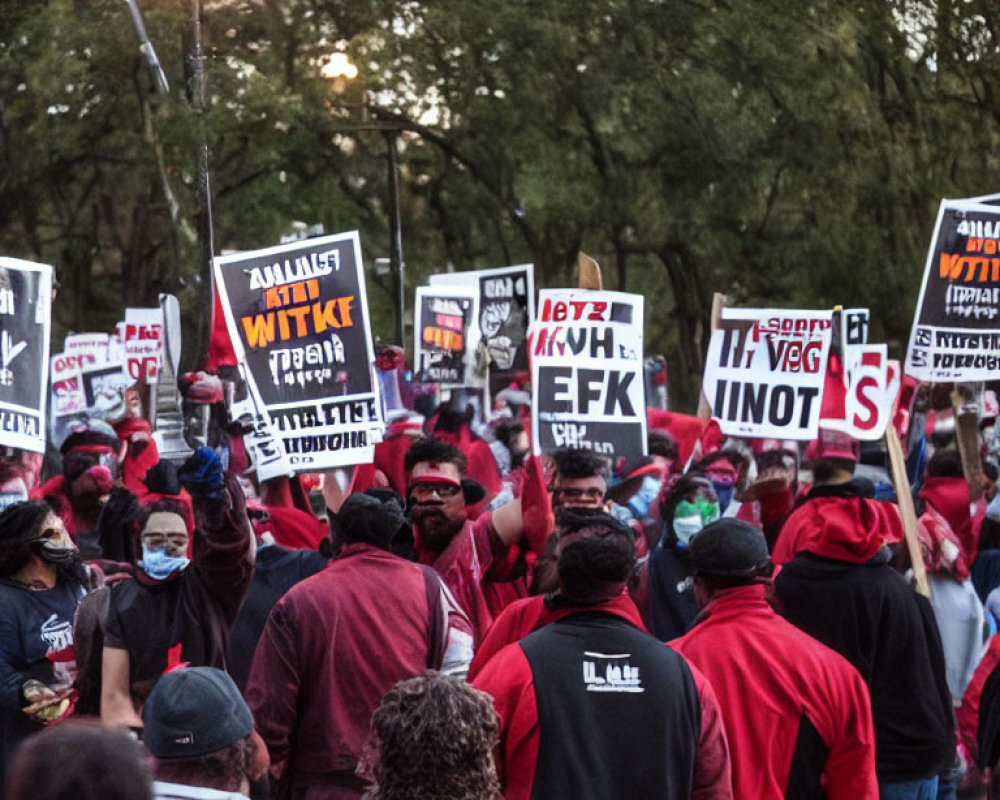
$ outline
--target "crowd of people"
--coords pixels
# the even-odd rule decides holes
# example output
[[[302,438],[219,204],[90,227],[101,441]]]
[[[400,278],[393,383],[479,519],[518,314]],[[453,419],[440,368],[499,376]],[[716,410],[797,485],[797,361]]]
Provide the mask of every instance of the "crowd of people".
[[[160,458],[150,425],[141,417],[80,420],[46,457],[10,449],[0,463],[0,776],[9,799],[275,798],[279,800],[613,798],[943,800],[968,787],[987,787],[1000,754],[1000,640],[992,634],[1000,602],[1000,501],[992,416],[982,415],[977,470],[961,455],[945,409],[922,408],[904,433],[920,547],[909,549],[885,450],[823,427],[814,442],[732,439],[713,422],[650,408],[647,457],[606,459],[580,448],[531,455],[527,394],[515,386],[484,420],[455,397],[422,410],[396,409],[373,463],[323,474],[257,481],[219,392],[208,392],[221,426],[181,464]],[[920,552],[931,596],[914,589],[913,552]]]

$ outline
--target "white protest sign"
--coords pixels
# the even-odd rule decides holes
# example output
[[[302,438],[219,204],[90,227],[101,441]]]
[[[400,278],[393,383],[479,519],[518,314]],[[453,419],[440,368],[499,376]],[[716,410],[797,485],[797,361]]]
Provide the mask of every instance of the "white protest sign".
[[[895,401],[900,388],[901,376],[898,362],[888,359],[887,344],[850,345],[845,351],[844,358],[846,389],[843,412],[845,417],[835,419],[824,416],[822,420],[823,426],[843,432],[860,441],[875,441],[882,438],[893,417]]]
[[[144,380],[148,384],[156,384],[162,351],[163,333],[163,316],[161,307],[154,308],[127,308],[124,327],[122,329],[122,339],[125,355],[125,372],[133,381]]]
[[[590,449],[601,455],[631,459],[646,454],[646,428],[643,365],[643,297],[639,295],[578,289],[574,290],[544,290],[539,293],[539,313],[529,332],[532,370],[532,442],[536,453],[567,447]]]
[[[712,412],[724,433],[736,436],[809,440],[816,438],[832,330],[832,311],[725,308],[710,341],[705,371],[703,389]]]

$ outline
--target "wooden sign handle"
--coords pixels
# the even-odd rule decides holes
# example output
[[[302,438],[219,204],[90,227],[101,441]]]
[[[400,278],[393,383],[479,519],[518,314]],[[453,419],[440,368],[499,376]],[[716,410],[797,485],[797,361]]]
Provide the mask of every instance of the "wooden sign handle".
[[[917,519],[905,466],[905,461],[900,442],[894,427],[890,423],[885,433],[891,471],[903,527],[905,540],[910,557],[916,592],[930,599],[931,592],[927,577],[917,530]]]

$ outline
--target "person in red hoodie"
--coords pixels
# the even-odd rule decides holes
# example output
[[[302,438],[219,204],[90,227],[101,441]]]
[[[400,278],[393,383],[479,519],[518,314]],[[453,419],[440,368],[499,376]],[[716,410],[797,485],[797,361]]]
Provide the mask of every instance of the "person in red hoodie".
[[[723,519],[706,526],[690,544],[690,561],[694,574],[694,593],[701,610],[689,632],[669,644],[707,677],[719,700],[733,757],[733,788],[735,797],[774,800],[823,796],[829,800],[877,800],[879,793],[875,770],[875,740],[868,689],[860,675],[844,658],[780,617],[765,600],[765,584],[771,568],[766,541],[761,531],[739,520]]]
[[[879,502],[866,497],[863,482],[852,480],[851,461],[836,463],[817,461],[812,469],[821,485],[813,487],[807,500],[790,516],[780,534],[773,560],[784,545],[791,557],[775,578],[775,591],[781,613],[792,623],[842,655],[860,672],[870,691],[876,741],[876,766],[881,797],[887,800],[933,800],[936,796],[939,774],[951,765],[955,752],[953,717],[942,648],[930,602],[915,593],[906,580],[890,563],[890,552],[884,545],[889,531]]]
[[[104,502],[112,490],[118,471],[120,442],[112,427],[103,422],[92,420],[74,427],[61,445],[62,461],[62,472],[34,489],[31,494],[32,499],[44,499],[51,505],[73,539],[91,534],[95,529]]]

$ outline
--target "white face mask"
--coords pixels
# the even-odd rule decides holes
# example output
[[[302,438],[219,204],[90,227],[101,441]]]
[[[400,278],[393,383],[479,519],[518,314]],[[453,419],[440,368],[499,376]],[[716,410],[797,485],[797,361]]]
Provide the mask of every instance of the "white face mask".
[[[682,547],[687,547],[694,536],[704,527],[704,522],[700,514],[682,517],[675,517],[673,521],[673,529],[678,541],[678,545]]]

